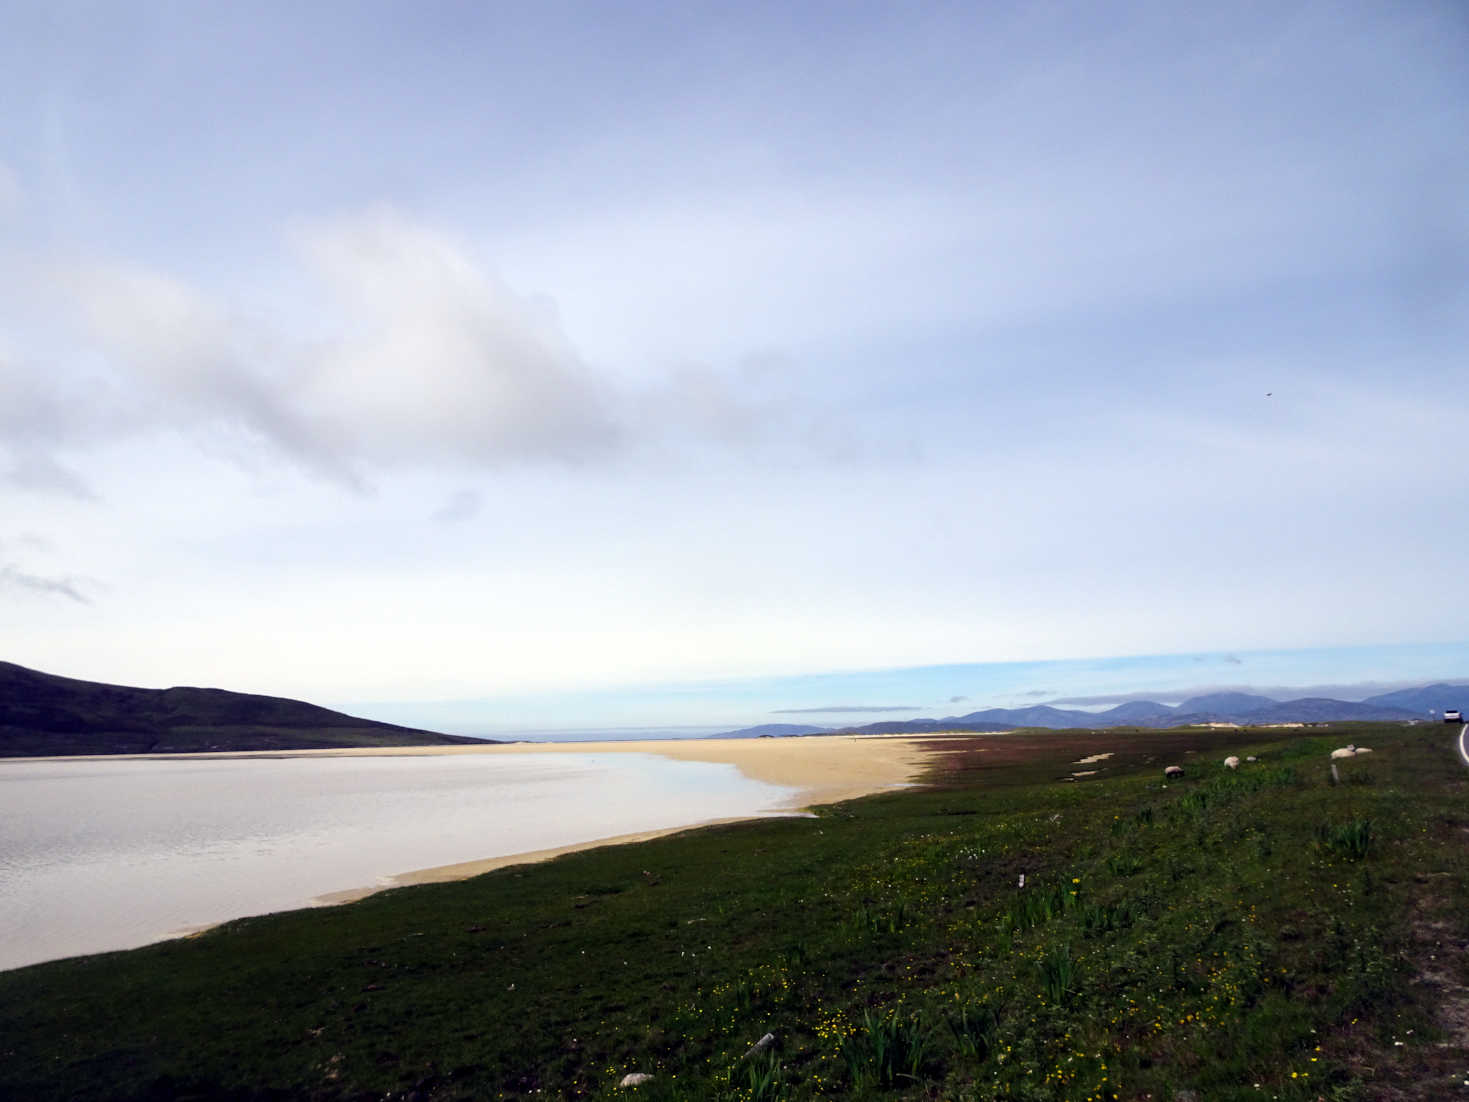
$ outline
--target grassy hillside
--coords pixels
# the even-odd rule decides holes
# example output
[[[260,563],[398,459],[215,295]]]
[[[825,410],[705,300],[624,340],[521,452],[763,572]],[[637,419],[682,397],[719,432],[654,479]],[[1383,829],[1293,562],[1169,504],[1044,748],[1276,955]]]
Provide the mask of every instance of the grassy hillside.
[[[0,973],[0,1096],[36,1099],[641,1097],[645,1098],[1434,1099],[1459,1095],[1469,1062],[1469,998],[1462,949],[1469,934],[1466,777],[1442,728],[1359,728],[1239,748],[1262,758],[1232,773],[1218,763],[1238,731],[966,738],[939,744],[933,787],[836,805],[812,819],[766,820],[567,856],[462,882],[389,891],[351,906],[238,921],[193,940]],[[1376,752],[1342,763],[1334,785],[1325,754],[1348,738]],[[624,1092],[616,1084],[628,1071],[652,1072],[652,1082]],[[1182,762],[1188,775],[1163,785],[1161,764]],[[1076,759],[1111,749],[1116,757],[1081,766]],[[774,1046],[745,1055],[768,1032]]]
[[[24,756],[302,749],[361,746],[432,745],[483,741],[411,729],[350,716],[299,701],[209,688],[150,689],[97,683],[48,674],[0,661],[0,756]]]

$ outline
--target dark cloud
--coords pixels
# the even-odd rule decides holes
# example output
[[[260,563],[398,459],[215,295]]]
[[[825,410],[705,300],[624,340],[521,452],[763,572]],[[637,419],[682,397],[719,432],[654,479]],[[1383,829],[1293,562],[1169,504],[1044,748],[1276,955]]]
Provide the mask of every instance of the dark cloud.
[[[806,714],[829,713],[874,713],[897,712],[912,712],[921,710],[920,706],[871,706],[836,705],[832,706],[782,709],[775,710],[770,714]]]
[[[76,579],[68,577],[51,578],[24,572],[11,565],[0,568],[0,585],[25,590],[39,594],[63,597],[82,604],[90,605],[92,601],[78,589]]]
[[[967,696],[959,695],[950,697],[948,701],[949,704],[955,704],[968,701],[969,697]]]

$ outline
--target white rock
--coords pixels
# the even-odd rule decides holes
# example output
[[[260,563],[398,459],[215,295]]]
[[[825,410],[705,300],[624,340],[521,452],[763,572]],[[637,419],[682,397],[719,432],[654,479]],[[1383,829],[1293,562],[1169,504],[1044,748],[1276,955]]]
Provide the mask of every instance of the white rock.
[[[775,1044],[776,1039],[774,1033],[766,1032],[745,1054],[744,1059],[747,1059],[760,1053],[768,1049]]]

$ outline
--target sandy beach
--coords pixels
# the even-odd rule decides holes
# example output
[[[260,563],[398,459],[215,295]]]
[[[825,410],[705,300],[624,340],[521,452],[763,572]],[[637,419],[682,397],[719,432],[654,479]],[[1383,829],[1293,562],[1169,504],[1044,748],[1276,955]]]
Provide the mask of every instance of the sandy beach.
[[[756,739],[656,740],[612,742],[520,743],[474,746],[363,748],[275,752],[270,756],[398,756],[645,753],[681,760],[733,765],[752,780],[798,789],[786,806],[792,811],[854,798],[913,782],[922,770],[925,755],[918,738],[838,735]],[[392,877],[388,884],[319,896],[313,902],[322,906],[350,902],[387,887],[465,879],[499,868],[553,858],[567,853],[607,845],[633,843],[730,820],[710,819],[665,829],[590,839],[569,845],[411,871]]]

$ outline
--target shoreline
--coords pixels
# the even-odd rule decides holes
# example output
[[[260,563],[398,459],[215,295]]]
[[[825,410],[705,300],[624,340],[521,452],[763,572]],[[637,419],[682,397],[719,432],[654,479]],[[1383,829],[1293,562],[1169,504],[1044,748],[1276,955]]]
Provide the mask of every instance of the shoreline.
[[[669,759],[733,765],[748,779],[796,790],[771,812],[696,821],[675,826],[581,840],[557,846],[410,870],[381,877],[378,884],[331,892],[310,898],[307,907],[343,905],[393,888],[466,879],[501,868],[544,861],[568,854],[612,845],[632,844],[705,827],[782,815],[799,815],[812,807],[839,802],[914,784],[928,756],[919,744],[933,736],[887,736],[823,735],[780,738],[659,740],[548,743],[450,744],[438,746],[340,748],[269,751],[234,751],[217,753],[106,755],[107,760],[207,760],[216,759],[561,754],[655,754]],[[195,937],[218,923],[171,932],[170,937]],[[34,761],[95,760],[99,755],[29,760]]]
[[[552,847],[418,869],[388,876],[378,885],[329,893],[313,898],[311,906],[330,906],[350,903],[393,888],[466,879],[502,868],[545,861],[571,853],[607,846],[633,844],[701,828],[778,815],[799,815],[814,806],[840,802],[915,783],[925,755],[914,738],[840,735],[774,739],[651,740],[562,743],[508,743],[480,747],[468,746],[364,748],[280,752],[282,756],[391,756],[475,754],[652,753],[671,759],[733,765],[750,780],[797,789],[777,810],[763,814],[709,819],[670,827],[595,838]]]

